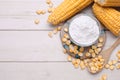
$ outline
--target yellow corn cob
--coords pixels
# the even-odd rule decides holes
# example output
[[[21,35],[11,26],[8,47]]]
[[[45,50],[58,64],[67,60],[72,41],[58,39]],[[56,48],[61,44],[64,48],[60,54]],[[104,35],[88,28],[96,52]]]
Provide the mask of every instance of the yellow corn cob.
[[[116,7],[120,7],[120,0],[94,0],[95,2],[102,6],[109,6]]]
[[[112,8],[104,8],[98,5],[99,4],[94,4],[93,7],[93,11],[95,15],[98,19],[98,21],[99,19],[101,23],[107,28],[115,35],[118,36],[120,35],[120,12]]]
[[[53,14],[49,15],[48,20],[48,22],[54,25],[56,25],[68,19],[80,11],[86,7],[91,3],[94,1],[92,0],[65,0],[51,13]]]

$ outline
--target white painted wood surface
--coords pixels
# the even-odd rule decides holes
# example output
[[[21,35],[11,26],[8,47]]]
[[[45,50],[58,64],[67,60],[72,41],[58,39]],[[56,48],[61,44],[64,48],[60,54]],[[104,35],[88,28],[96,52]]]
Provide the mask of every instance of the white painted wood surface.
[[[50,26],[46,21],[49,14],[41,15],[39,16],[35,14],[35,11],[39,9],[43,9],[47,10],[48,7],[44,0],[0,0],[0,80],[84,80],[98,80],[98,79],[101,75],[105,73],[108,74],[108,80],[118,80],[120,79],[119,74],[120,74],[120,70],[111,71],[109,70],[104,70],[100,73],[96,75],[89,74],[86,70],[82,71],[79,69],[74,69],[74,68],[72,64],[66,60],[67,55],[63,54],[62,49],[62,47],[59,36],[59,33],[52,38],[52,39],[48,37],[48,32],[54,28],[55,27]],[[107,33],[107,40],[106,44],[104,48],[105,49],[112,45],[117,38],[112,35],[108,30]],[[120,49],[119,45],[113,52],[111,59],[115,59],[116,58],[115,53]],[[61,2],[64,0],[52,0],[56,6]],[[34,24],[34,19],[40,19],[40,24],[38,25]],[[92,11],[88,8],[82,12],[89,13],[91,16]]]

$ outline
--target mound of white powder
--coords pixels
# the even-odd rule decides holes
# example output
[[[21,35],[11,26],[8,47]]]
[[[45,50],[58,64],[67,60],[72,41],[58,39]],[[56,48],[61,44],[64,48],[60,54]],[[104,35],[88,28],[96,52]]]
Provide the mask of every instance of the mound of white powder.
[[[85,46],[90,46],[91,45],[98,39],[100,32],[98,24],[95,20],[90,17],[86,15],[82,15],[78,17],[71,22],[69,26],[69,34],[71,37],[74,43],[78,44],[76,45]]]

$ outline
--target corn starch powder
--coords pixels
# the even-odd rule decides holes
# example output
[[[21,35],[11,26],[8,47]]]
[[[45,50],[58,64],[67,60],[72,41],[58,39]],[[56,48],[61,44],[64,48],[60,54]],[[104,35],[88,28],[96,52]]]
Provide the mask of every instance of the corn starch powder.
[[[70,23],[69,28],[69,34],[73,42],[77,44],[77,45],[84,46],[89,46],[93,44],[99,37],[100,31],[97,21],[94,19],[93,19],[90,17],[86,15],[82,15],[76,18]]]

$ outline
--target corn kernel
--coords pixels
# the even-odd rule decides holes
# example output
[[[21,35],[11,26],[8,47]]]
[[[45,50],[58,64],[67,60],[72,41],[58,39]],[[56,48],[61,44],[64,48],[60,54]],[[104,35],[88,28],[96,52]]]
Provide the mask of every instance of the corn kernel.
[[[79,68],[79,65],[78,64],[74,64],[75,69],[76,68]]]
[[[85,51],[84,50],[84,47],[82,47],[78,50],[81,52]]]
[[[75,48],[77,51],[78,47],[79,46],[74,46],[74,50]]]
[[[79,52],[78,51],[78,55],[82,57],[83,55],[83,53]]]
[[[109,68],[109,64],[106,64],[105,67],[107,70]]]
[[[99,39],[100,44],[101,43],[105,40],[101,37]]]
[[[64,31],[67,32],[68,32],[68,28],[64,28]]]
[[[48,8],[48,12],[51,13],[54,11],[54,8]]]
[[[113,65],[117,63],[117,60],[112,60],[112,63]]]
[[[65,49],[63,49],[64,54],[68,53],[67,52],[67,50]]]
[[[79,65],[80,63],[80,59],[76,59],[76,61]]]
[[[41,15],[39,14],[44,14],[47,13],[43,10],[38,10],[37,9],[36,14]]]
[[[95,50],[97,47],[93,45],[92,48],[93,49]]]
[[[96,49],[93,51],[97,54],[99,54],[99,53],[98,49]]]
[[[53,37],[53,33],[51,32],[49,32],[48,35],[51,39]]]
[[[93,59],[96,55],[95,53],[92,53],[92,54]]]
[[[51,9],[53,7],[53,3],[50,3],[49,6]]]
[[[62,26],[58,26],[57,29],[59,31],[61,31]]]
[[[98,47],[102,47],[104,45],[102,43],[98,43],[97,46]]]
[[[68,51],[71,53],[73,53],[73,50],[71,49]]]
[[[101,48],[97,48],[97,49],[99,53],[102,49]]]
[[[109,61],[108,63],[110,66],[113,65],[112,61]]]
[[[35,24],[39,24],[40,20],[38,19],[37,18],[34,22]]]
[[[70,61],[72,61],[72,57],[70,56],[68,56],[67,60]]]
[[[120,64],[117,64],[116,67],[118,69],[120,69]]]
[[[102,55],[100,55],[99,54],[98,59],[102,59]]]
[[[108,68],[110,68],[110,70],[114,70],[115,67],[112,65]]]
[[[74,50],[74,52],[73,50],[74,54],[78,54],[78,50]]]
[[[56,27],[53,31],[54,34],[57,34],[58,32],[57,28]]]
[[[102,75],[101,79],[103,80],[107,80],[107,75],[105,74],[103,75]]]
[[[65,42],[68,40],[66,38],[62,38],[62,42],[66,43]]]
[[[120,50],[119,49],[118,54],[120,54]]]
[[[84,70],[85,69],[85,65],[81,65],[83,66],[80,66],[81,70]]]
[[[118,58],[119,60],[120,58],[120,53],[117,53],[116,55]]]
[[[37,10],[36,13],[37,14],[39,15],[43,13],[42,12],[41,10]]]
[[[89,53],[93,53],[95,51],[93,49],[89,49]]]
[[[76,60],[75,59],[73,60],[72,61],[73,66],[75,63],[76,65]]]
[[[46,0],[46,3],[49,4],[51,3],[51,0]]]
[[[90,57],[91,54],[88,52],[84,55],[87,57]]]
[[[67,45],[70,45],[71,43],[70,39],[69,41],[68,39],[66,42]]]
[[[64,34],[64,38],[65,38],[69,39],[69,35],[68,34]]]

